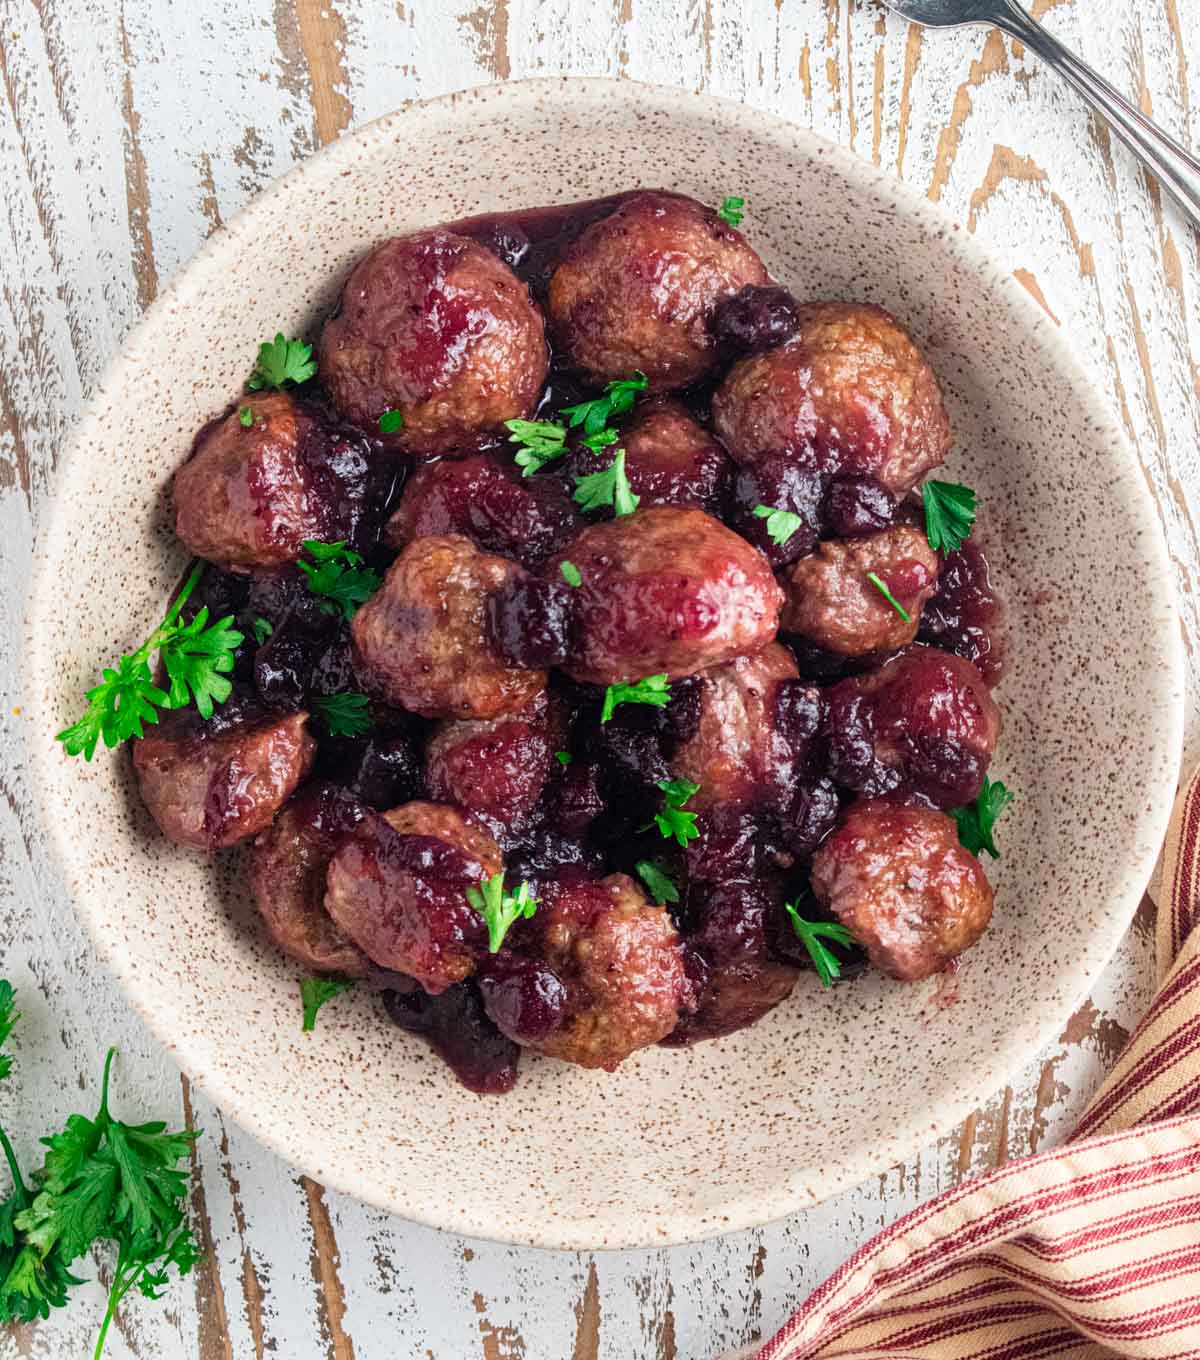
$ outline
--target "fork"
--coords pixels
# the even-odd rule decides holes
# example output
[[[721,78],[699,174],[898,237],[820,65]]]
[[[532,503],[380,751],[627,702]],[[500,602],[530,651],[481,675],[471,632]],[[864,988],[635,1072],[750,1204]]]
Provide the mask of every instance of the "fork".
[[[1052,69],[1062,76],[1109,125],[1145,166],[1166,188],[1193,222],[1200,228],[1200,162],[1038,23],[1014,0],[883,0],[892,11],[909,20],[932,28],[949,28],[972,24],[994,25],[1039,55]]]

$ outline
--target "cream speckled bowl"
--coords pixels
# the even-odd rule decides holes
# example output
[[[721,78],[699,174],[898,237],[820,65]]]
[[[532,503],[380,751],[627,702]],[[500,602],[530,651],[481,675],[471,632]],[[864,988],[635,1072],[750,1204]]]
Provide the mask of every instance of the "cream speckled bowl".
[[[1102,968],[1131,919],[1156,857],[1175,783],[1182,714],[1180,645],[1164,546],[1138,465],[1052,324],[960,226],[878,170],[792,126],[732,103],[620,81],[546,80],[474,91],[403,110],[349,136],[281,180],[213,238],[164,291],[111,369],[58,473],[58,497],[41,533],[28,633],[33,767],[61,867],[103,958],[186,1072],[265,1143],[321,1181],[428,1225],[546,1247],[644,1246],[693,1239],[774,1219],[886,1168],[953,1126],[1053,1036]],[[728,1039],[680,1052],[645,1050],[611,1076],[528,1057],[516,1091],[500,1099],[468,1094],[422,1043],[395,1030],[370,994],[350,994],[324,1009],[316,1034],[301,1033],[296,970],[265,941],[241,881],[239,855],[211,862],[161,840],[138,802],[123,754],[101,753],[91,766],[62,756],[52,734],[76,716],[96,672],[152,626],[185,562],[167,516],[169,481],[198,425],[238,393],[263,336],[313,331],[352,262],[379,237],[480,211],[580,199],[634,185],[663,185],[714,203],[735,192],[749,203],[744,227],[774,273],[804,297],[855,297],[881,302],[914,330],[944,383],[957,437],[948,475],[978,487],[998,578],[1012,605],[1014,665],[1000,693],[1007,725],[996,769],[1018,796],[1003,822],[995,922],[959,972],[957,1005],[937,1006],[934,982],[905,987],[874,975],[824,994],[811,974],[765,1021]],[[80,609],[94,599],[120,599],[121,611]]]

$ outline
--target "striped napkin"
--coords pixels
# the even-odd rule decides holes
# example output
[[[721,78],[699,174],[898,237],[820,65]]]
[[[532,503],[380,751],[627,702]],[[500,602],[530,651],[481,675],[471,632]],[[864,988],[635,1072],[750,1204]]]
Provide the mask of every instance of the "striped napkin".
[[[1032,1358],[1200,1360],[1200,775],[1198,770],[1176,803],[1166,843],[1157,936],[1160,991],[1066,1146],[1013,1162],[934,1198],[867,1243],[818,1289],[768,1343],[738,1353],[750,1360],[1028,1360]]]

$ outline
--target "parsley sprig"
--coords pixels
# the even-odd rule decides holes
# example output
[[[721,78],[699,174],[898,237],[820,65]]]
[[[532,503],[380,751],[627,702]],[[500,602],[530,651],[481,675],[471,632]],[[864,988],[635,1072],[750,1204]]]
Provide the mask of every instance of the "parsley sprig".
[[[330,614],[341,613],[346,620],[351,619],[359,606],[372,596],[382,583],[379,573],[364,565],[361,555],[348,548],[345,540],[328,543],[307,539],[302,545],[312,561],[298,560],[297,565],[306,576],[309,591],[320,598],[321,609]]]
[[[330,736],[335,737],[360,735],[371,729],[374,724],[370,711],[370,701],[367,695],[357,692],[347,691],[313,698],[312,705],[322,720]]]
[[[933,480],[924,484],[922,492],[927,538],[934,551],[957,552],[971,533],[976,519],[976,493],[966,486]]]
[[[801,526],[803,522],[800,515],[780,508],[760,504],[755,507],[753,512],[755,516],[766,520],[766,527],[768,535],[777,546],[783,547]]]
[[[560,416],[565,417],[570,428],[582,427],[585,444],[592,437],[600,435],[614,418],[621,416],[632,409],[637,393],[646,390],[649,381],[645,373],[636,370],[631,378],[614,380],[607,384],[602,395],[561,409]]]
[[[738,196],[727,196],[717,210],[717,215],[730,225],[736,227],[740,225],[744,216],[745,198]]]
[[[233,687],[226,674],[233,669],[236,651],[244,636],[234,628],[232,614],[209,627],[207,606],[199,610],[189,624],[181,624],[179,616],[205,568],[197,562],[163,620],[137,650],[120,658],[115,668],[104,668],[100,683],[87,691],[88,708],[82,718],[56,735],[69,755],[82,755],[90,762],[101,738],[109,749],[132,736],[143,737],[143,724],[159,722],[159,709],[179,709],[193,702],[203,718],[211,718],[214,704],[226,701]],[[166,692],[154,683],[149,660],[157,651],[170,683]]]
[[[642,879],[655,902],[659,905],[680,902],[679,892],[670,876],[655,861],[641,860],[635,864],[636,871]]]
[[[697,813],[683,810],[686,802],[699,791],[700,786],[685,779],[675,779],[659,782],[658,787],[664,792],[664,809],[653,819],[665,839],[674,838],[681,847],[686,848],[689,841],[698,838],[700,832],[696,825]]]
[[[911,616],[899,602],[886,584],[876,572],[869,572],[866,577],[876,588],[905,622],[911,622]]]
[[[524,476],[530,476],[566,452],[566,427],[560,423],[552,421],[534,421],[515,419],[504,422],[510,432],[509,441],[520,446],[514,456],[515,462],[522,470]]]
[[[1015,795],[1000,781],[992,781],[985,775],[980,793],[972,804],[952,810],[951,814],[957,823],[959,840],[965,849],[977,855],[984,851],[995,860],[1001,857],[994,840],[995,822],[1007,806],[1014,801]]]
[[[0,1128],[0,1144],[14,1184],[0,1208],[0,1324],[31,1322],[68,1303],[68,1291],[83,1282],[69,1268],[95,1244],[112,1241],[118,1251],[106,1308],[92,1359],[98,1360],[117,1309],[134,1286],[147,1298],[160,1298],[173,1265],[181,1276],[190,1272],[200,1255],[183,1211],[189,1175],[176,1164],[189,1157],[196,1131],[167,1132],[162,1120],[131,1126],[113,1117],[109,1109],[110,1074],[116,1050],[110,1049],[104,1065],[100,1107],[94,1118],[71,1114],[62,1131],[40,1140],[47,1149],[42,1166],[25,1181],[7,1135]],[[12,987],[0,982],[0,1036],[7,1037],[15,1020]]]
[[[325,1003],[354,986],[353,980],[348,978],[306,977],[300,982],[300,993],[303,1010],[302,1032],[312,1032],[315,1027],[318,1012]]]
[[[784,904],[794,931],[809,953],[822,986],[828,987],[841,976],[841,962],[824,942],[828,940],[844,947],[854,944],[854,938],[850,930],[841,924],[824,921],[810,922],[800,915],[796,904],[788,902]]]
[[[576,478],[575,500],[585,512],[612,506],[617,516],[632,514],[640,502],[640,497],[632,493],[625,467],[626,451],[622,449],[616,451],[613,463],[608,468]]]
[[[503,870],[484,880],[479,888],[468,888],[466,892],[467,900],[482,916],[487,926],[489,939],[489,952],[493,954],[498,952],[510,927],[520,918],[531,918],[535,913],[538,905],[527,882],[522,882],[515,895],[505,891]]]
[[[663,708],[670,702],[670,689],[667,675],[663,673],[646,677],[631,684],[621,682],[610,685],[606,688],[600,719],[601,724],[610,720],[616,707],[624,703],[646,704]]]
[[[317,373],[317,365],[312,356],[312,346],[295,339],[289,339],[281,332],[276,334],[274,342],[265,342],[260,346],[255,367],[247,383],[248,390],[255,391],[271,389],[282,391],[286,383],[301,384],[311,379]]]

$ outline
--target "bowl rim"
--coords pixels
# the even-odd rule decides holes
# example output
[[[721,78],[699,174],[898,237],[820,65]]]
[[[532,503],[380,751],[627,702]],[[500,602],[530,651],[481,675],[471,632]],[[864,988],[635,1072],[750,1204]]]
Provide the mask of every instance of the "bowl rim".
[[[222,1111],[278,1156],[328,1187],[419,1224],[486,1240],[554,1250],[627,1250],[685,1244],[764,1225],[820,1202],[910,1158],[953,1129],[1053,1040],[1104,970],[1130,925],[1154,869],[1167,827],[1182,755],[1185,710],[1183,649],[1174,577],[1158,511],[1127,436],[1056,325],[1001,261],[945,209],[890,172],[795,122],[730,98],[675,87],[606,76],[547,76],[471,87],[400,106],[347,133],[276,178],[211,235],[172,276],[105,366],[57,465],[54,485],[38,518],[26,611],[25,745],[34,800],[57,877],[98,953],[134,1010],[183,1071]],[[1059,973],[1059,990],[1071,1004],[1032,1012],[991,1066],[986,1092],[962,1079],[950,1083],[886,1145],[863,1145],[822,1172],[819,1192],[799,1175],[756,1195],[725,1200],[702,1214],[677,1201],[669,1219],[603,1226],[581,1217],[538,1218],[538,1231],[514,1231],[502,1212],[478,1202],[451,1222],[430,1199],[399,1204],[397,1191],[321,1164],[299,1120],[284,1126],[202,1067],[172,1033],[169,1020],[139,996],[138,978],[101,911],[73,879],[66,819],[55,817],[50,795],[60,751],[46,739],[52,660],[38,644],[37,620],[55,584],[48,547],[68,521],[63,490],[74,467],[84,462],[102,400],[165,312],[199,294],[202,279],[267,212],[267,207],[320,167],[324,173],[348,170],[371,143],[402,136],[407,118],[472,102],[522,106],[548,100],[604,98],[617,86],[642,106],[710,115],[729,126],[789,138],[801,151],[825,158],[867,194],[885,194],[939,235],[967,268],[990,269],[989,286],[1019,314],[1088,407],[1097,443],[1111,448],[1126,497],[1128,519],[1140,533],[1147,590],[1159,598],[1156,642],[1165,665],[1155,706],[1156,733],[1167,756],[1159,796],[1141,799],[1135,836],[1110,890],[1104,923]]]

